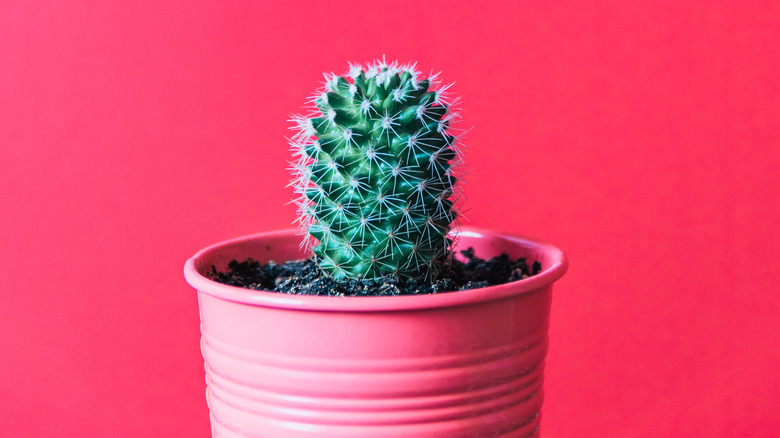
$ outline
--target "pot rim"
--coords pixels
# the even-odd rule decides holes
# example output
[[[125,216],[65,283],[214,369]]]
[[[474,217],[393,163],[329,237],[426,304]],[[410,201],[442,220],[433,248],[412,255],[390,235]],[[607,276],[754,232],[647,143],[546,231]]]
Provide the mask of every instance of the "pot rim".
[[[300,236],[298,229],[290,229],[259,233],[228,240],[209,246],[199,251],[185,263],[184,274],[186,281],[198,291],[219,298],[235,302],[258,306],[310,311],[353,312],[379,312],[428,309],[466,305],[492,301],[531,292],[548,286],[562,277],[569,267],[566,255],[558,248],[548,243],[514,234],[497,232],[474,227],[463,226],[453,232],[457,235],[480,238],[492,237],[507,240],[545,255],[552,261],[551,265],[538,274],[528,278],[498,285],[461,291],[444,292],[433,294],[391,296],[347,297],[296,295],[269,291],[254,290],[222,284],[212,280],[199,273],[196,266],[197,262],[211,253],[219,251],[227,247],[258,239]]]

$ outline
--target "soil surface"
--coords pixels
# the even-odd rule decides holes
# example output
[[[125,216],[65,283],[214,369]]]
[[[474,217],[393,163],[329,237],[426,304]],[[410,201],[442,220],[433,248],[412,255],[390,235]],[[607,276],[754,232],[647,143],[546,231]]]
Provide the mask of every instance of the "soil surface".
[[[514,281],[538,274],[541,270],[541,263],[534,261],[530,267],[524,258],[512,259],[505,254],[486,260],[476,257],[472,248],[460,252],[466,259],[465,263],[453,258],[433,280],[400,280],[392,277],[366,280],[334,280],[321,271],[312,259],[285,262],[281,264],[271,262],[263,264],[250,258],[241,262],[235,260],[229,263],[228,272],[218,272],[214,266],[207,276],[211,279],[221,283],[256,290],[264,290],[290,294],[336,296],[383,296],[427,294],[472,289]]]

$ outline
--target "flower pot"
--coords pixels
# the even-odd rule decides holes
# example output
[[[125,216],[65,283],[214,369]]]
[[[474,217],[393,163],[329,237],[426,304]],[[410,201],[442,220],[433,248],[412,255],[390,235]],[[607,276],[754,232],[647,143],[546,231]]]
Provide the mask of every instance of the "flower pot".
[[[486,259],[506,251],[511,257],[524,257],[541,262],[542,273],[526,279],[481,289],[426,295],[379,297],[336,297],[302,296],[244,289],[216,283],[204,276],[213,266],[223,270],[231,260],[283,261],[308,257],[299,250],[300,236],[293,230],[260,234],[221,243],[200,251],[185,264],[185,278],[198,291],[202,338],[201,346],[206,366],[207,400],[211,413],[212,434],[216,437],[327,437],[394,438],[521,437],[538,436],[543,393],[543,367],[548,344],[548,329],[552,284],[568,269],[565,255],[554,246],[518,237],[465,227],[459,232],[458,248],[473,247],[477,255]]]

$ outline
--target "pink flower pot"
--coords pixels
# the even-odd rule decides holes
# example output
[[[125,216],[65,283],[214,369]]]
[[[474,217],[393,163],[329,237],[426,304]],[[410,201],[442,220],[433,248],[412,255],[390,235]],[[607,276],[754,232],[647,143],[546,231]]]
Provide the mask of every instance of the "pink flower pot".
[[[524,256],[542,263],[542,273],[527,279],[480,289],[430,295],[386,297],[335,297],[301,296],[243,289],[216,283],[204,277],[213,265],[223,270],[230,260],[251,257],[260,261],[282,261],[306,257],[299,248],[300,238],[294,231],[264,233],[217,244],[199,252],[185,264],[185,278],[198,292],[201,319],[202,349],[206,367],[208,405],[211,412],[212,434],[216,437],[284,437],[383,438],[538,437],[543,393],[542,387],[552,286],[567,270],[566,256],[553,246],[518,237],[465,227],[460,233],[459,248],[473,247],[480,257],[487,258],[505,252],[514,257]]]

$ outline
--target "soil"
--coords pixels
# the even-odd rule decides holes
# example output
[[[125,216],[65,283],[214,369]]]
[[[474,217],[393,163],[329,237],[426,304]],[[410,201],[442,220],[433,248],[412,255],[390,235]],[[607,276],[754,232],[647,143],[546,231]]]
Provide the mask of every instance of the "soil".
[[[386,296],[427,294],[472,289],[510,282],[538,274],[541,270],[541,264],[535,260],[530,267],[524,258],[513,259],[505,254],[486,260],[476,257],[472,248],[460,252],[467,259],[465,263],[453,258],[444,267],[434,280],[400,280],[392,277],[366,280],[344,280],[336,281],[320,270],[313,259],[290,261],[280,264],[270,262],[263,264],[250,258],[241,262],[234,260],[229,263],[228,272],[219,272],[213,265],[211,272],[206,275],[211,279],[226,284],[256,290],[264,290],[290,294],[336,296]]]

